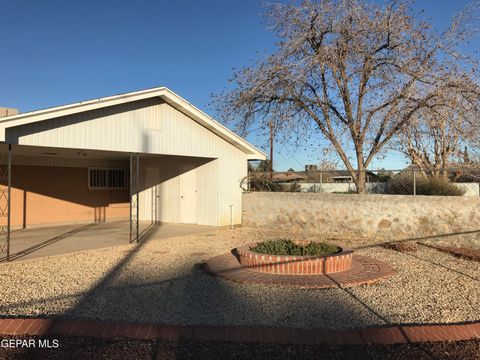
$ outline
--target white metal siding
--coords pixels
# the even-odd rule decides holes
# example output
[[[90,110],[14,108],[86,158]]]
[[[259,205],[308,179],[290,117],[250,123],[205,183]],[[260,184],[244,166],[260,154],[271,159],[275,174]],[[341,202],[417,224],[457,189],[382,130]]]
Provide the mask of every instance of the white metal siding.
[[[152,160],[142,168],[142,190],[140,198],[141,209],[140,216],[141,220],[147,221],[151,219],[152,211],[151,199],[156,187],[157,197],[157,219],[162,222],[185,223],[193,223],[201,225],[230,225],[230,209],[227,205],[221,213],[225,220],[221,222],[219,208],[220,192],[228,193],[233,200],[237,198],[237,188],[233,189],[231,184],[226,183],[220,186],[219,163],[219,159],[201,159],[189,158],[179,160],[175,157],[165,157],[158,159]],[[182,205],[188,207],[195,207],[196,218],[195,221],[186,221],[182,212]],[[187,193],[195,194],[196,198],[188,201]],[[187,177],[190,186],[186,189],[181,186],[186,184]],[[196,184],[191,184],[191,179],[195,179]],[[238,217],[234,219],[242,219]]]
[[[88,167],[106,167],[123,168],[128,169],[129,165],[128,160],[106,159],[84,158],[71,158],[52,156],[39,156],[17,155],[12,156],[12,165],[33,166],[69,167],[79,167],[83,168]],[[0,164],[6,164],[6,160],[1,158]]]
[[[242,152],[204,127],[171,106],[157,98],[151,98],[143,100],[66,116],[7,129],[6,140],[11,143],[25,145],[60,147],[70,148],[162,154],[205,157],[219,157],[226,151],[233,149]]]
[[[233,205],[233,224],[241,224],[241,193],[240,182],[247,174],[247,157],[245,153],[191,119],[183,113],[158,99],[154,98],[91,111],[16,127],[7,130],[7,141],[22,145],[41,146],[56,148],[60,147],[93,150],[136,152],[148,154],[159,154],[192,157],[192,165],[199,158],[209,158],[213,160],[195,168],[197,187],[196,211],[198,224],[226,226],[230,224],[230,205]],[[180,209],[178,201],[181,191],[179,174],[168,175],[170,171],[178,171],[175,158],[168,158],[164,164],[159,164],[158,183],[159,207],[158,205],[159,220],[167,222],[180,222]],[[143,194],[141,199],[144,203],[142,217],[146,220],[150,219],[151,206],[148,194]]]
[[[219,190],[220,186],[219,167],[219,160],[217,159],[201,166],[196,169],[197,173],[197,218],[198,224],[213,225],[225,225],[220,222],[219,217]],[[225,185],[228,187],[232,185]]]

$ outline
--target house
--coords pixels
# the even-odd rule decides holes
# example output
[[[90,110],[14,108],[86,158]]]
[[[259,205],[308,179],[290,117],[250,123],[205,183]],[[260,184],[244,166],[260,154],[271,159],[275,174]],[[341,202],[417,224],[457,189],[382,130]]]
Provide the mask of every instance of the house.
[[[447,179],[452,182],[461,183],[476,183],[480,181],[480,165],[476,162],[451,162],[446,170],[445,169]],[[406,168],[399,172],[399,174],[406,174],[415,172],[417,174],[425,174],[430,176],[443,174],[441,168],[435,170],[432,168],[428,170],[423,169],[416,165],[410,165],[406,167]]]
[[[249,143],[167,88],[160,87],[25,113],[16,114],[12,109],[4,110],[0,122],[0,205],[3,217],[2,229],[7,236],[11,229],[41,225],[114,220],[121,219],[130,221],[131,240],[138,239],[138,221],[181,223],[220,226],[242,223],[242,190],[239,182],[247,175],[247,160],[265,160],[265,155]]]
[[[304,181],[308,178],[304,173],[298,172],[273,172],[271,175],[271,182],[276,183],[284,183]],[[251,172],[250,175],[251,180],[259,180],[270,181],[270,172]]]
[[[352,183],[353,179],[350,173],[346,170],[309,170],[311,171],[297,172],[293,172],[289,171],[285,172],[273,172],[271,178],[273,183],[293,183],[291,182],[300,183]],[[270,177],[269,172],[253,172],[249,174],[252,180],[262,180],[269,181]],[[366,172],[367,178],[367,182],[377,182],[381,180],[376,173],[369,171]]]
[[[326,183],[353,183],[353,178],[349,171],[345,170],[326,170],[319,172],[321,171],[315,173],[315,178],[320,179],[320,172],[321,174],[321,182]],[[377,182],[379,177],[375,173],[370,171],[366,171],[367,182]]]
[[[297,171],[291,170],[284,172],[273,172],[271,176],[271,181],[278,183],[293,183],[291,182],[300,183],[353,183],[353,178],[349,171],[345,170],[327,169],[329,170],[319,170],[317,165],[307,164],[304,171]],[[257,172],[259,171],[250,173],[252,179],[259,179],[269,180],[271,175],[267,172]],[[382,180],[377,174],[371,171],[366,171],[367,182],[377,182]]]

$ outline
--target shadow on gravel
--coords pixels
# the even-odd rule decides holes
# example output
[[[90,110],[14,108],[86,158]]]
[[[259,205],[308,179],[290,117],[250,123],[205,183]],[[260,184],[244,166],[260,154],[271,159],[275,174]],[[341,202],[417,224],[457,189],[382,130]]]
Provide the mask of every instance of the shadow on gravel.
[[[270,326],[302,328],[357,327],[366,327],[381,323],[388,325],[388,321],[347,290],[344,295],[337,289],[322,289],[318,290],[290,288],[276,288],[254,285],[245,285],[229,282],[205,273],[201,256],[180,259],[181,263],[174,269],[157,268],[150,260],[157,256],[144,249],[150,241],[146,235],[141,242],[124,256],[90,291],[83,295],[77,305],[60,316],[64,318],[75,318],[101,320],[124,321],[134,323],[154,323],[168,325],[225,325]],[[173,350],[174,358],[185,356],[184,347],[189,347],[188,343],[180,341]],[[151,348],[151,358],[161,358],[163,342],[156,342]],[[144,262],[147,257],[151,259]]]
[[[480,230],[470,230],[472,231],[467,231],[436,235],[420,237],[413,237],[404,239],[390,240],[364,246],[352,247],[354,250],[358,250],[372,248],[380,246],[385,248],[389,245],[401,244],[415,242],[422,246],[423,246],[432,248],[426,244],[424,244],[420,241],[430,240],[428,241],[442,240],[446,238],[453,238],[457,236],[480,235]],[[423,258],[416,255],[409,251],[400,251],[391,249],[392,251],[396,251],[401,253],[405,255],[430,264],[436,266],[478,282],[480,282],[480,278],[475,277],[460,271],[428,259]]]
[[[312,290],[289,288],[276,288],[253,285],[243,285],[226,281],[206,273],[200,258],[192,256],[174,269],[159,268],[149,262],[143,263],[142,259],[149,257],[154,260],[156,255],[144,250],[149,242],[149,234],[145,234],[143,240],[123,257],[90,291],[84,294],[76,306],[65,313],[60,317],[120,321],[136,323],[153,323],[169,325],[242,325],[259,326],[266,325],[267,320],[270,325],[282,327],[311,328],[340,326],[349,327],[369,327],[377,324],[390,325],[389,321],[348,289],[344,288]],[[236,351],[244,346],[244,352],[248,355],[252,349],[268,348],[281,350],[283,346],[252,344],[221,344],[209,345],[212,350],[203,357],[197,357],[201,352],[200,347],[187,342],[178,342],[168,351],[168,357],[163,357],[166,343],[155,341],[150,343],[147,357],[142,356],[137,358],[222,358],[229,346]],[[419,359],[435,358],[430,351],[430,347],[422,344],[407,344],[417,354]],[[268,352],[265,358],[295,358],[295,356],[278,355],[274,357]],[[285,349],[294,349],[301,354],[304,347],[298,345],[289,347],[284,345]],[[34,358],[34,352],[27,351],[24,358]],[[100,350],[106,341],[98,340]],[[126,345],[125,354],[132,341]],[[306,350],[307,357],[313,354]],[[321,351],[322,347],[311,347]],[[310,296],[304,296],[307,291]],[[146,342],[139,342],[145,346]],[[202,253],[196,254],[201,257]]]
[[[401,253],[405,255],[430,264],[444,269],[457,274],[468,278],[475,281],[480,282],[480,278],[477,278],[460,271],[431,260],[420,257],[411,253],[405,252]]]
[[[402,239],[391,239],[372,244],[360,246],[356,247],[352,246],[353,249],[358,250],[370,248],[388,244],[391,243],[403,243],[416,241],[417,242],[429,240],[429,241],[433,241],[437,240],[440,241],[446,239],[452,239],[456,237],[463,236],[480,236],[480,230],[468,230],[470,231],[465,231],[449,233],[417,237],[413,237]],[[480,239],[479,241],[479,247],[480,245]]]

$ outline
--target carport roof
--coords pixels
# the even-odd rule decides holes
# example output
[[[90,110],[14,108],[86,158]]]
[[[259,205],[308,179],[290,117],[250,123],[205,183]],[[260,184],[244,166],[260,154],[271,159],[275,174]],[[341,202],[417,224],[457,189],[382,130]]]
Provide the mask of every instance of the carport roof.
[[[5,135],[6,129],[13,127],[47,120],[59,117],[111,106],[117,105],[149,98],[158,97],[186,115],[247,154],[247,158],[253,160],[266,160],[266,155],[248,142],[181,97],[166,87],[159,87],[101,98],[55,107],[34,111],[6,117],[0,119],[0,141],[5,141]]]

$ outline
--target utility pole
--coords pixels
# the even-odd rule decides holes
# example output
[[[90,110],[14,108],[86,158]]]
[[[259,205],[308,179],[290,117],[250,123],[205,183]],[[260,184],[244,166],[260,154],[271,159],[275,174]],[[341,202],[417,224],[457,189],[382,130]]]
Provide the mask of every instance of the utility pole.
[[[269,126],[270,128],[270,150],[269,169],[269,174],[270,182],[272,181],[273,175],[273,120],[270,120]]]

